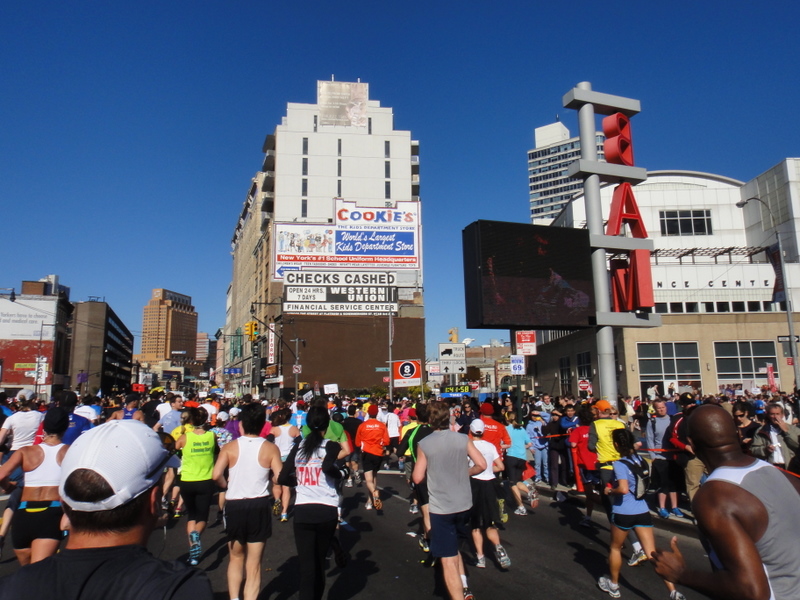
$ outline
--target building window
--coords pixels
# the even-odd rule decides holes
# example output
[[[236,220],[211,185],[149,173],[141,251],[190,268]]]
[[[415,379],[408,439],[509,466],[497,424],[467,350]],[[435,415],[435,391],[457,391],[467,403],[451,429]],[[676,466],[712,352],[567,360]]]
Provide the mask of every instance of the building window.
[[[385,178],[388,179],[391,177],[391,162],[387,160],[386,162],[385,160]]]
[[[704,308],[704,312],[708,313],[712,313],[715,312],[715,303],[713,302],[703,302]]]
[[[757,301],[748,301],[747,304],[747,312],[761,312],[761,302]]]
[[[339,139],[337,141],[337,154],[338,156],[342,156],[342,141],[343,140]]]
[[[390,140],[389,142],[388,140],[384,142],[384,154],[385,158],[390,158]]]
[[[304,155],[308,155],[308,138],[302,138],[302,154]]]
[[[655,312],[661,314],[667,313],[668,311],[668,307],[667,303],[655,303]]]
[[[672,313],[682,313],[684,312],[683,303],[679,302],[673,302],[669,303],[669,312]]]
[[[302,175],[304,176],[308,176],[308,159],[309,158],[305,157],[302,160]]]
[[[372,117],[368,118],[368,134],[372,134]]]
[[[306,199],[302,199],[301,202],[301,217],[303,218],[307,218],[308,214],[308,200]]]
[[[307,196],[308,194],[308,179],[303,178],[301,182],[301,195],[303,196]]]
[[[313,131],[316,132],[317,132],[318,122],[318,116],[316,115],[314,115],[313,120]]]
[[[687,302],[685,306],[687,314],[688,313],[698,313],[699,311],[699,306],[697,302]]]
[[[679,379],[683,381],[700,381],[700,365],[698,347],[697,342],[665,342],[663,343],[637,343],[637,349],[640,377],[641,381],[662,381]]]
[[[343,160],[339,159],[337,161],[337,176],[340,177],[342,176],[342,161]]]
[[[710,210],[678,210],[674,211],[659,211],[659,216],[661,232],[661,236],[712,235],[712,228]]]
[[[724,341],[722,342],[714,342],[714,346],[718,379],[751,380],[759,379],[767,380],[767,367],[770,363],[774,368],[775,379],[779,379],[775,343],[771,341]]]
[[[391,197],[391,182],[386,180],[385,185],[385,199],[390,199]]]
[[[588,351],[577,353],[576,358],[576,362],[577,374],[579,379],[591,379],[591,353]]]
[[[340,178],[338,181],[337,179],[337,197],[342,198],[342,182]]]
[[[559,358],[559,377],[562,395],[571,393],[571,382],[570,361],[570,357]]]

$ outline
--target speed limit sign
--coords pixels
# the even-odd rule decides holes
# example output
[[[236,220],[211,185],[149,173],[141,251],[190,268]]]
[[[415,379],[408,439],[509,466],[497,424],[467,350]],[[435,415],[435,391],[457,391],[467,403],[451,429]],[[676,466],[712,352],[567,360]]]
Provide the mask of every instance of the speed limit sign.
[[[393,378],[395,387],[405,387],[421,385],[421,360],[403,360],[401,361],[393,361],[392,368]]]

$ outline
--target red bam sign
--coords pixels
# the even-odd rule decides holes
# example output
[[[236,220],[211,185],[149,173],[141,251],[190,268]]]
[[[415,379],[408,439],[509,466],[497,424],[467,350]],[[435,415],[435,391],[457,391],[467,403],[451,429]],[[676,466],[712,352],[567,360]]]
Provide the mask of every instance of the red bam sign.
[[[654,299],[650,259],[650,251],[645,249],[635,249],[627,251],[627,257],[615,259],[610,262],[612,302],[613,312],[627,312],[654,306]],[[614,189],[606,231],[607,236],[619,236],[624,224],[628,225],[632,238],[647,239],[647,231],[630,182],[623,182]],[[602,122],[603,130],[606,140],[604,144],[604,153],[607,162],[627,166],[634,166],[633,149],[629,117],[621,113],[616,113],[604,118]]]

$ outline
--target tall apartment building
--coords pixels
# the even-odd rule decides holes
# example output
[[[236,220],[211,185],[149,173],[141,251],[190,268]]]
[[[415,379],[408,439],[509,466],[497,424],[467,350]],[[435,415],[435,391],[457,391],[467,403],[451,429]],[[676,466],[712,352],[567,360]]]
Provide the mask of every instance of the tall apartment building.
[[[316,104],[288,103],[286,115],[263,143],[264,163],[250,184],[232,239],[233,275],[227,298],[227,316],[224,334],[226,378],[229,390],[277,395],[285,388],[293,390],[302,383],[338,384],[340,388],[365,388],[382,384],[389,351],[389,313],[394,313],[394,358],[424,358],[424,325],[419,184],[419,142],[412,140],[410,132],[394,129],[392,109],[369,97],[368,83],[319,81]],[[258,324],[259,336],[255,345],[244,338],[244,324],[254,319]],[[330,287],[334,282],[362,285],[359,289]]]
[[[71,323],[70,375],[76,389],[82,393],[96,393],[101,390],[104,395],[128,391],[131,383],[134,338],[129,330],[107,303],[96,299],[84,302],[75,302]]]
[[[151,298],[143,311],[142,340],[141,353],[134,358],[139,362],[150,363],[174,360],[177,356],[183,360],[193,360],[196,352],[197,336],[197,314],[194,309],[191,297],[176,293],[165,289],[153,289]]]
[[[535,148],[528,152],[528,167],[531,223],[541,225],[549,225],[574,196],[582,191],[582,181],[567,177],[567,167],[580,156],[580,137],[571,137],[568,128],[559,122],[534,129]],[[599,131],[596,136],[598,157],[602,161],[604,136]]]

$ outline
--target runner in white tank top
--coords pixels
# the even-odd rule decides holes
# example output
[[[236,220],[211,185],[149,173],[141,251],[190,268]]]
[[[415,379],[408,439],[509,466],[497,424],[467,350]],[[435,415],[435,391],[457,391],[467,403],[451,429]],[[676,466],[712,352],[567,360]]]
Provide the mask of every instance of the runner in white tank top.
[[[256,600],[260,591],[263,553],[266,541],[271,535],[271,514],[269,509],[271,502],[268,492],[270,476],[280,473],[282,466],[278,449],[275,444],[258,437],[266,421],[265,410],[258,404],[248,404],[240,412],[243,435],[222,447],[211,478],[223,489],[227,488],[227,498],[225,508],[225,525],[228,542],[230,564],[227,571],[229,597],[245,600]],[[230,478],[224,477],[227,469]]]

